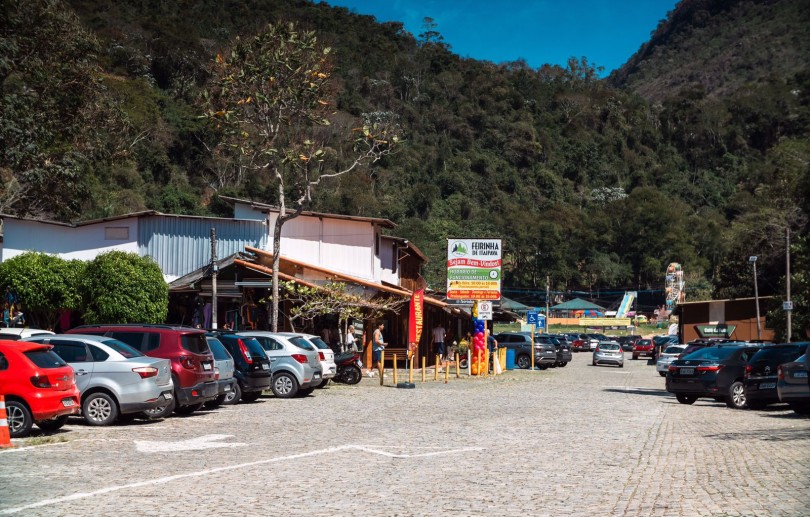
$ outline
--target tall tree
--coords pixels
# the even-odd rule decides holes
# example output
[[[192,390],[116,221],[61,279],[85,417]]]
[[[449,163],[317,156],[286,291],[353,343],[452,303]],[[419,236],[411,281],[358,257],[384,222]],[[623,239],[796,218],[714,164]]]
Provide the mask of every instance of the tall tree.
[[[266,182],[276,189],[269,201],[278,203],[279,213],[274,226],[272,287],[273,293],[272,326],[274,332],[278,327],[278,270],[280,258],[280,237],[284,223],[300,215],[311,203],[314,189],[326,178],[335,178],[389,155],[399,139],[399,128],[395,115],[389,112],[364,113],[359,127],[334,111],[334,88],[329,47],[320,46],[314,31],[301,31],[294,23],[269,25],[254,37],[243,40],[237,37],[228,55],[218,54],[215,61],[213,89],[206,94],[211,101],[209,116],[223,132],[222,149],[234,152],[240,166],[260,184]],[[346,130],[333,129],[340,125]],[[348,137],[354,132],[354,139]]]

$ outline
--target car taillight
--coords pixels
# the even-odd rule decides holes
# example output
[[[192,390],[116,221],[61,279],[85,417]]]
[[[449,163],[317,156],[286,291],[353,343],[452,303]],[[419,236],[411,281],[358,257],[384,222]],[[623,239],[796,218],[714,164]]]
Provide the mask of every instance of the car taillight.
[[[131,370],[136,373],[143,379],[157,376],[158,369],[153,367],[138,367]]]
[[[777,368],[777,374],[778,380],[780,380],[784,381],[785,377],[784,378],[784,373],[781,365],[780,364]]]
[[[747,365],[745,368],[744,377],[747,378],[749,377],[753,370],[753,368],[751,365]]]
[[[184,368],[189,369],[194,369],[194,362],[192,358],[187,356],[182,356],[180,359],[181,364]]]
[[[324,353],[322,352],[318,352],[319,356],[319,359],[322,361],[326,360],[325,359]]]
[[[252,365],[253,361],[253,360],[243,340],[239,339],[237,341],[241,352],[247,364]]]
[[[302,354],[292,354],[291,357],[298,362],[302,364],[307,364],[308,361],[306,355]]]
[[[219,376],[220,372],[218,367],[215,367],[214,370],[215,376],[215,380],[219,380]]]
[[[711,365],[707,365],[699,366],[697,367],[697,371],[719,371],[723,366],[724,365],[715,364]]]
[[[33,385],[38,388],[50,388],[51,386],[50,382],[47,376],[39,377],[41,376],[32,376],[30,379]]]
[[[672,366],[672,365],[668,367],[668,371],[671,372],[675,372],[679,369],[678,368],[677,366]]]

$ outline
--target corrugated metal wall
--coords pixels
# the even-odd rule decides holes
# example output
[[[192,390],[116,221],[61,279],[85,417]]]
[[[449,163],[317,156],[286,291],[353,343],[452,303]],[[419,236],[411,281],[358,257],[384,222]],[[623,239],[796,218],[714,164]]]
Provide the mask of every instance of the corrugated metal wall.
[[[244,250],[246,246],[266,249],[268,241],[267,227],[260,221],[174,217],[170,216],[147,216],[140,218],[138,228],[138,243],[140,255],[153,257],[160,266],[164,275],[171,277],[180,277],[198,269],[206,264],[210,263],[210,229],[216,227],[217,241],[217,258],[221,259]]]

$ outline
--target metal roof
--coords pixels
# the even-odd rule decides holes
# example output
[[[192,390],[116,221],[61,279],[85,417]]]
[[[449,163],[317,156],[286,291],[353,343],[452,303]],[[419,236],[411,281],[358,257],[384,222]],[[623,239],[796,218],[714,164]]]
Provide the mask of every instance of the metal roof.
[[[380,218],[347,215],[308,211],[304,211],[300,214],[306,216],[329,218],[366,222],[389,228],[396,228],[396,224],[388,219]],[[226,196],[220,196],[219,198],[227,202],[240,203],[246,204],[263,212],[280,212],[279,207],[259,202]]]

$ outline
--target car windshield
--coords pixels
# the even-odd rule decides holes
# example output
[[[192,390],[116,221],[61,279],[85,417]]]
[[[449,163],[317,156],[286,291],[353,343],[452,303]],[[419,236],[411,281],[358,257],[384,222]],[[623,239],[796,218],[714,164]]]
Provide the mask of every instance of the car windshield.
[[[193,333],[191,334],[185,334],[181,336],[181,344],[183,349],[196,354],[210,354],[210,349],[207,343],[205,334],[201,333]]]
[[[114,339],[110,339],[102,341],[103,344],[117,352],[125,358],[129,358],[140,357],[145,356],[141,352],[130,346],[118,340]]]
[[[289,341],[296,346],[304,350],[312,351],[316,348],[305,338],[300,336],[290,337]]]
[[[682,347],[674,346],[670,346],[665,349],[664,353],[667,354],[679,354],[685,349]]]
[[[67,363],[60,358],[56,353],[49,349],[40,349],[38,350],[33,350],[25,352],[23,354],[38,367],[47,369],[67,366]]]
[[[698,360],[704,360],[721,361],[733,355],[738,348],[734,347],[725,347],[721,348],[713,347],[704,347],[684,357],[683,359]]]
[[[227,351],[222,343],[217,339],[212,337],[208,337],[207,341],[212,352],[216,360],[225,360],[232,359],[230,355]]]
[[[315,345],[316,348],[324,350],[326,349],[330,349],[330,348],[321,338],[317,337],[309,337],[308,339],[311,343]]]
[[[620,346],[616,344],[606,343],[601,343],[598,348],[602,351],[614,351],[619,350]]]
[[[789,362],[793,362],[796,358],[803,354],[804,350],[797,346],[787,346],[785,347],[766,348],[756,352],[749,362],[753,364],[760,362],[778,364]]]

